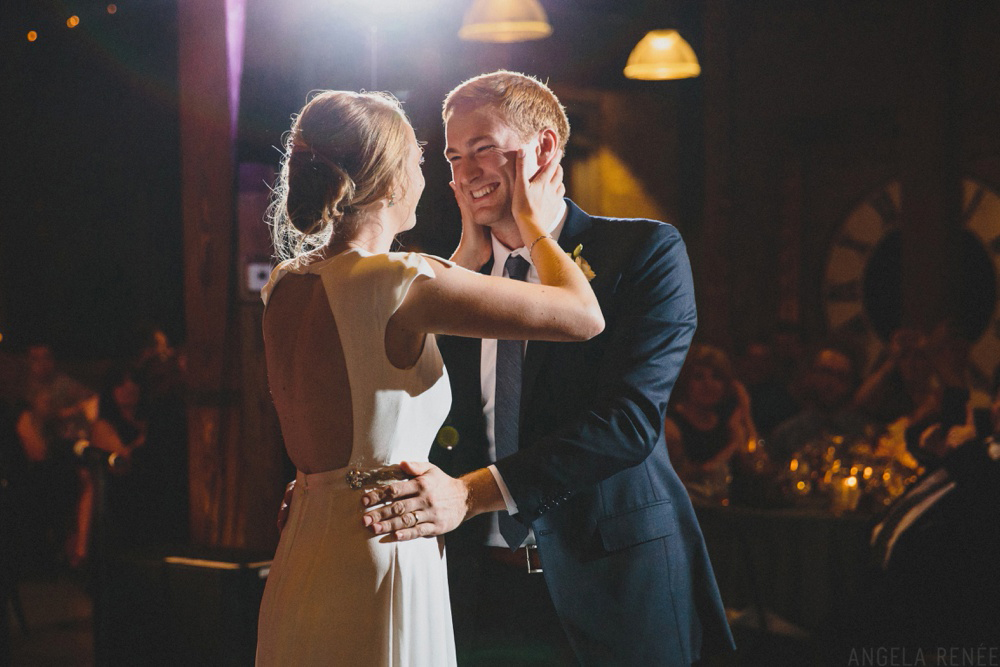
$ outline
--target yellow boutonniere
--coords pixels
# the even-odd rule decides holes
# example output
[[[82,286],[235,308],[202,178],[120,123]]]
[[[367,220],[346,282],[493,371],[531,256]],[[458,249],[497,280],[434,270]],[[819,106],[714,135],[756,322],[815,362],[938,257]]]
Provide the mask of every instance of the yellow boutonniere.
[[[583,248],[583,244],[578,244],[574,250],[570,254],[571,257],[584,274],[588,281],[591,281],[597,276],[585,258],[581,255]]]

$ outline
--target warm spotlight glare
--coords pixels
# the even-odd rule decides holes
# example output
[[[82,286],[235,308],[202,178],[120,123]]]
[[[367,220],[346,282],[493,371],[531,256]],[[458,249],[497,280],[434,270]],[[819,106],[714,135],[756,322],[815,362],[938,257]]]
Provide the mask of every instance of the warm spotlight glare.
[[[856,487],[858,483],[857,477],[851,476],[847,478],[846,477],[845,483],[847,487]]]
[[[3,335],[1,332],[0,334],[0,341],[1,343],[3,339]]]
[[[475,0],[464,16],[463,24],[458,34],[461,39],[475,41],[507,43],[545,38],[552,34],[552,29],[543,8],[536,0]]]
[[[115,14],[117,11],[117,6],[114,4],[110,4],[107,6],[107,10],[108,14]]]
[[[412,14],[427,11],[431,0],[339,0],[339,4],[344,5],[346,10],[357,15],[378,20],[393,19],[398,20],[407,14]],[[327,5],[338,5],[338,0],[321,0]]]
[[[66,24],[70,28],[74,28],[79,24],[80,20],[78,16],[74,15],[67,19]]]
[[[33,42],[37,40],[38,36],[37,32],[32,30],[27,33],[27,39],[29,42]]]
[[[701,69],[693,49],[676,30],[653,30],[641,39],[630,54],[624,72],[626,78],[645,80],[665,80],[695,77],[700,74]]]

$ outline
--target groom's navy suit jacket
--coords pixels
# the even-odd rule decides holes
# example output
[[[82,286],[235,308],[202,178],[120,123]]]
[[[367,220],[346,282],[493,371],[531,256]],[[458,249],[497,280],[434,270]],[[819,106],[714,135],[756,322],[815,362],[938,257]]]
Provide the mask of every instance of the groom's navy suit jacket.
[[[732,640],[702,535],[686,492],[669,462],[662,431],[666,404],[696,328],[696,312],[690,267],[683,241],[674,226],[650,220],[592,217],[567,200],[569,211],[558,243],[569,252],[579,245],[596,276],[591,282],[606,320],[605,331],[590,341],[579,343],[529,342],[524,363],[519,452],[496,463],[519,509],[517,517],[534,528],[547,586],[565,631],[580,660],[587,665],[686,665],[705,654],[732,647]],[[452,450],[434,446],[432,460],[454,475],[487,465],[487,442],[480,387],[480,340],[445,336],[439,341],[452,381],[453,407],[448,423],[459,431],[459,442]],[[463,617],[478,569],[471,554],[481,553],[487,524],[480,516],[448,538],[456,621]]]

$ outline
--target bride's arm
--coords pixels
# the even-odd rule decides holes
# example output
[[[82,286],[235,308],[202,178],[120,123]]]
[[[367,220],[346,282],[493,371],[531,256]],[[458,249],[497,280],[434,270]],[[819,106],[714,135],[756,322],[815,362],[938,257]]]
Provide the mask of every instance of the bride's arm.
[[[512,208],[524,245],[528,247],[541,284],[535,285],[499,277],[485,276],[456,266],[452,267],[432,261],[436,279],[418,280],[411,286],[405,299],[390,321],[390,326],[417,333],[442,333],[472,337],[566,341],[586,340],[603,331],[604,321],[598,302],[583,272],[546,232],[539,222],[550,220],[561,203],[562,169],[557,160],[551,160],[532,181],[528,176],[523,151],[519,151],[516,161],[516,176]],[[476,230],[463,230],[466,235]]]

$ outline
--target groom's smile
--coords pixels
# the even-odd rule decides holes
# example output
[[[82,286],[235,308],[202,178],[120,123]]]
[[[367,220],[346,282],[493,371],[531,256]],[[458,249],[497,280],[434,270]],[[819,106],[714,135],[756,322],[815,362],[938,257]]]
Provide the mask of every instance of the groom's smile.
[[[496,191],[499,186],[499,183],[493,183],[493,184],[472,192],[473,201],[477,201]]]

